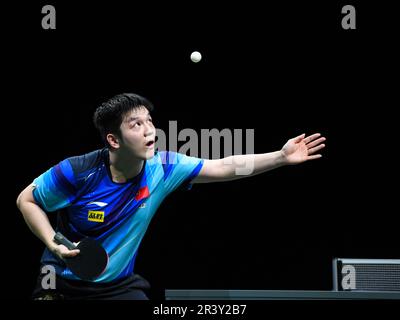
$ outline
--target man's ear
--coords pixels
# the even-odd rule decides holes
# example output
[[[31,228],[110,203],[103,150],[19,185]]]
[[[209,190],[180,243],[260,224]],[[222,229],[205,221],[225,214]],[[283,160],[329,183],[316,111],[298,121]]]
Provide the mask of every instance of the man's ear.
[[[120,147],[120,143],[119,138],[117,135],[113,134],[107,134],[106,139],[110,146],[114,149],[118,149]]]

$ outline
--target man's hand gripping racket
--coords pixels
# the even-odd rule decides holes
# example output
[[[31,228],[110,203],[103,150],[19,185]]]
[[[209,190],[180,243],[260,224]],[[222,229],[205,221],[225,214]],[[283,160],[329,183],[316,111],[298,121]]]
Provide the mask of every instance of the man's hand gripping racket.
[[[105,270],[107,266],[109,258],[107,253],[103,247],[96,241],[90,238],[85,238],[76,245],[70,241],[58,231],[54,237],[54,241],[58,244],[61,244],[72,251],[68,253],[58,252],[59,255],[62,255],[67,267],[80,279],[88,281],[93,280],[101,275]]]

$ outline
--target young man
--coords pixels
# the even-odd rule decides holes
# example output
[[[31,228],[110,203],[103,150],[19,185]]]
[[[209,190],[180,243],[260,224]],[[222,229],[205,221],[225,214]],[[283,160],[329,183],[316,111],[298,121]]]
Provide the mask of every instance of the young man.
[[[42,266],[49,265],[55,267],[56,275],[56,289],[43,289],[41,274],[33,294],[33,299],[148,299],[145,292],[149,287],[149,283],[134,272],[135,259],[140,243],[155,212],[167,195],[183,185],[233,180],[247,175],[237,175],[237,168],[247,161],[252,163],[252,173],[247,176],[256,175],[286,165],[297,164],[322,157],[318,153],[324,146],[325,138],[316,133],[308,137],[303,134],[288,141],[281,150],[275,152],[255,155],[238,155],[216,160],[206,160],[166,151],[154,152],[156,130],[150,114],[154,106],[146,99],[136,94],[120,94],[98,107],[94,115],[94,122],[106,144],[105,148],[80,156],[72,157],[62,161],[41,175],[22,191],[17,200],[17,205],[30,229],[46,246],[41,261]],[[47,213],[58,211],[57,229],[72,241],[77,242],[88,236],[103,245],[109,256],[109,261],[106,269],[99,277],[92,281],[82,281],[65,266],[64,259],[79,255],[79,250],[69,250],[64,246],[54,242],[55,231],[48,220]],[[90,214],[92,210],[101,214],[94,219]]]

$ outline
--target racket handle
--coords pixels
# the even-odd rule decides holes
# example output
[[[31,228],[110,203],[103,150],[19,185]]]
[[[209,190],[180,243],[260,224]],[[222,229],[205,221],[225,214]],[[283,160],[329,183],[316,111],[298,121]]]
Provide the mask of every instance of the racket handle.
[[[77,248],[77,246],[66,238],[66,237],[59,232],[57,232],[54,237],[54,241],[58,244],[62,244],[68,248],[69,250],[73,250]]]

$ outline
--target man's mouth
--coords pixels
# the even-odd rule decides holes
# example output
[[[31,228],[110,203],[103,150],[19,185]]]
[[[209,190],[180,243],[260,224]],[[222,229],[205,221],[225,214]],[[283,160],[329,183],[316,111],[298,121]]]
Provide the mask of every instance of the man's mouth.
[[[154,145],[154,140],[151,140],[149,141],[145,144],[147,148],[148,147],[153,147]]]

